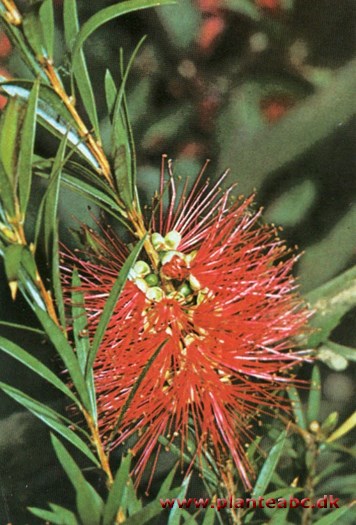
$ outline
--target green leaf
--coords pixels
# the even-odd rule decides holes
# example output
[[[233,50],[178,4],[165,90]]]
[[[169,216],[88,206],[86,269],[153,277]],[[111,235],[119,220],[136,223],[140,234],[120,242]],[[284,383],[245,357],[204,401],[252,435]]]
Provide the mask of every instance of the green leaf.
[[[90,345],[88,329],[88,321],[85,308],[84,295],[81,289],[82,284],[76,267],[73,272],[71,285],[72,289],[71,303],[72,305],[73,331],[76,351],[80,368],[84,375]]]
[[[52,284],[54,292],[54,296],[59,316],[60,323],[63,329],[67,328],[66,327],[66,321],[61,278],[59,247],[58,228],[57,224],[53,231],[52,266]]]
[[[174,45],[175,49],[186,50],[193,42],[195,40],[202,22],[202,17],[201,13],[190,0],[178,0],[177,5],[164,7],[157,9],[157,14],[169,38],[170,42]]]
[[[33,305],[33,308],[37,316],[50,340],[56,349],[62,360],[85,407],[90,411],[90,400],[87,387],[77,359],[74,352],[60,328],[56,325],[46,312],[40,309],[37,305]]]
[[[6,247],[4,253],[4,263],[6,276],[10,287],[12,297],[13,301],[16,297],[17,288],[18,284],[20,267],[21,267],[21,262],[23,251],[25,248],[23,245],[16,244]]]
[[[356,362],[356,348],[348,347],[344,345],[341,345],[332,341],[328,340],[327,342],[318,349],[317,357],[324,362],[328,363],[326,357],[323,360],[320,354],[323,350],[327,351],[331,351],[334,355],[334,360],[338,356],[340,356],[346,360]],[[336,366],[331,367],[334,369],[340,370],[340,368]],[[345,367],[341,368],[345,370]]]
[[[72,512],[64,508],[50,503],[50,507],[54,510],[50,511],[34,507],[28,507],[28,510],[34,515],[47,521],[45,523],[50,523],[56,525],[80,525],[75,516]]]
[[[282,508],[275,510],[271,518],[268,522],[268,525],[289,525],[287,518],[290,510],[287,506],[287,508]]]
[[[78,54],[76,65],[73,69],[76,82],[86,111],[93,126],[97,139],[100,139],[100,129],[92,83],[91,83],[83,50],[81,49]],[[76,2],[64,2],[63,9],[65,38],[67,47],[69,51],[72,51],[73,45],[76,37],[79,31],[79,23],[78,19],[77,6]]]
[[[0,326],[5,326],[16,329],[17,330],[24,330],[42,335],[42,337],[46,333],[42,330],[32,327],[11,322],[0,320]]]
[[[100,464],[92,452],[83,440],[68,427],[73,425],[73,423],[57,412],[29,396],[19,390],[4,383],[0,382],[0,388],[13,399],[26,408],[42,421],[49,427],[57,432],[90,459],[96,466],[100,466]]]
[[[114,160],[114,169],[117,186],[119,194],[128,209],[132,208],[135,199],[136,169],[135,149],[125,96],[125,89],[128,76],[133,63],[146,37],[143,37],[136,47],[129,61],[128,65],[123,75],[123,61],[121,58],[122,81],[116,99],[113,112],[112,153]],[[115,88],[110,78],[106,75],[107,90],[108,96],[108,106],[110,106],[112,93]]]
[[[82,522],[86,525],[100,525],[103,508],[104,504],[101,498],[91,485],[86,481],[80,469],[66,449],[58,439],[53,435],[51,435],[51,440],[57,456],[61,464],[76,492],[76,499],[78,512]]]
[[[296,423],[301,428],[305,430],[307,429],[307,424],[305,418],[301,401],[299,394],[297,390],[294,386],[288,388],[288,395],[292,403],[292,406]]]
[[[54,19],[53,0],[44,0],[39,10],[40,20],[42,28],[43,34],[43,38],[45,45],[46,50],[48,55],[50,59],[53,59],[54,49],[54,38],[55,26]]]
[[[313,421],[318,419],[320,416],[321,392],[321,383],[320,372],[318,366],[314,364],[311,381],[311,386],[309,394],[307,409],[307,418],[309,425]]]
[[[270,481],[273,474],[277,466],[284,448],[287,432],[284,430],[279,436],[276,442],[271,449],[261,469],[256,481],[254,488],[252,492],[252,497],[255,497],[265,493]]]
[[[64,136],[58,149],[52,168],[49,183],[44,198],[45,202],[44,207],[43,223],[44,227],[44,241],[47,258],[53,257],[53,252],[54,232],[57,228],[57,214],[59,194],[61,174],[67,142],[67,137]]]
[[[159,120],[151,125],[144,134],[142,141],[142,147],[148,150],[157,147],[157,143],[160,148],[162,143],[171,140],[184,130],[189,124],[189,119],[192,112],[192,108],[190,104],[186,103],[174,105],[176,107],[161,115]]]
[[[337,326],[344,315],[356,305],[356,265],[354,267],[338,276],[327,283],[308,293],[306,297],[315,313],[310,322],[313,327],[318,328],[308,339],[307,345],[311,347],[316,347],[321,343],[327,340],[333,329]]]
[[[339,439],[352,430],[356,427],[356,410],[345,422],[341,424],[339,428],[337,429],[327,438],[326,443],[331,443],[336,440]]]
[[[36,119],[39,91],[39,81],[36,80],[29,96],[27,107],[22,130],[17,171],[18,171],[17,176],[19,184],[19,192],[20,210],[24,218],[25,217],[32,184],[32,171],[33,153],[35,140],[36,124]]]
[[[122,503],[122,509],[124,514],[128,514],[130,516],[138,512],[143,508],[141,500],[137,498],[137,497],[131,477],[127,483],[125,495],[126,494],[124,501]]]
[[[77,358],[83,375],[85,374],[86,366],[89,353],[90,345],[87,314],[85,308],[84,295],[81,289],[81,281],[77,269],[74,269],[72,277],[72,295],[71,299],[72,303],[72,314],[73,322],[72,324]],[[89,374],[86,382],[90,398],[92,415],[95,423],[97,419],[96,394],[93,374]]]
[[[105,80],[104,78],[105,85],[105,89],[106,101],[109,115],[111,115],[112,114],[117,96],[117,90],[115,82],[111,74],[110,70],[107,69],[105,73]]]
[[[103,525],[112,525],[119,510],[123,503],[125,496],[125,490],[129,477],[130,468],[132,456],[128,455],[122,459],[120,466],[115,476],[114,482],[110,490],[109,495],[107,501],[105,505],[103,517]]]
[[[165,497],[165,495],[171,488],[177,469],[178,464],[175,464],[164,480],[161,485],[159,491],[157,495],[157,498],[161,498]]]
[[[95,14],[88,20],[83,25],[77,36],[72,49],[73,63],[74,70],[79,59],[81,48],[89,36],[101,26],[117,17],[139,10],[161,5],[171,4],[173,0],[130,0],[107,7],[101,10]]]
[[[182,512],[182,508],[181,510],[178,505],[175,505],[171,510],[169,514],[168,524],[166,525],[180,525],[180,520]],[[183,482],[179,493],[177,496],[181,501],[185,496],[190,482],[191,474],[185,478]]]
[[[48,29],[43,26],[40,14],[41,3],[36,2],[30,6],[22,20],[24,33],[26,38],[39,61],[44,58],[50,59],[50,55],[47,46],[47,39],[45,35]],[[49,39],[50,37],[51,31],[53,35],[53,19],[51,24],[48,20]],[[43,13],[43,17],[49,14],[48,7],[45,6]]]
[[[314,525],[331,525],[339,521],[339,519],[349,511],[355,506],[355,502],[352,502],[351,504],[343,506],[339,509],[335,509],[316,521],[314,521]]]
[[[223,0],[221,8],[222,7],[232,11],[245,15],[255,21],[259,21],[261,18],[261,13],[253,3],[249,0]]]
[[[288,227],[294,227],[304,219],[315,202],[317,195],[317,190],[315,182],[309,179],[300,182],[277,197],[267,209],[264,215],[264,220],[269,223],[274,223]]]
[[[319,241],[308,247],[308,249],[301,259],[298,269],[298,273],[300,277],[300,283],[303,291],[309,290],[327,281],[331,278],[338,274],[353,260],[354,252],[354,233],[356,230],[356,204],[349,207],[344,215],[337,221],[323,238]],[[329,264],[322,264],[319,262],[327,260]],[[356,305],[356,295],[354,301]]]
[[[206,512],[204,516],[204,521],[203,519],[202,525],[214,525],[215,517],[215,509],[209,507]]]
[[[0,349],[20,362],[50,383],[68,397],[76,404],[79,405],[79,401],[70,389],[46,366],[26,351],[14,343],[3,337],[0,337]]]
[[[17,166],[20,140],[20,136],[25,110],[24,104],[18,98],[14,98],[8,103],[4,114],[2,118],[1,126],[0,147],[0,158],[10,186],[10,187],[14,196],[17,188]]]
[[[37,116],[39,123],[43,126],[59,139],[66,135],[69,144],[75,148],[76,152],[92,166],[95,170],[99,170],[99,166],[97,161],[83,139],[78,133],[75,121],[56,93],[51,87],[41,84],[37,110]],[[24,80],[17,80],[15,81],[1,81],[1,91],[11,97],[17,97],[22,100],[27,101],[29,97],[31,87],[33,82]]]
[[[125,221],[123,211],[113,199],[105,193],[84,181],[63,172],[61,179],[63,184],[73,191],[78,193],[97,205],[102,209],[106,211],[129,229],[129,225]],[[48,175],[40,173],[40,175],[48,179]],[[68,164],[65,168],[68,169]]]
[[[319,90],[291,109],[286,115],[273,125],[263,128],[245,139],[240,136],[238,142],[233,128],[229,128],[226,137],[221,143],[220,161],[218,171],[222,172],[229,166],[238,166],[239,180],[239,193],[248,194],[261,186],[267,177],[271,180],[274,175],[278,173],[278,169],[302,155],[319,141],[326,137],[339,127],[341,123],[347,122],[356,112],[356,108],[353,94],[356,90],[356,80],[355,71],[356,61],[352,60],[344,66],[334,71],[333,77],[326,87]]]
[[[106,329],[108,325],[117,302],[124,287],[131,269],[135,263],[146,239],[144,238],[139,241],[125,262],[119,273],[118,277],[114,284],[106,302],[95,333],[88,357],[87,364],[86,374],[89,373],[93,365],[95,358],[105,334]]]
[[[15,195],[14,189],[12,183],[9,179],[1,161],[0,162],[0,200],[5,210],[7,216],[11,217],[15,216]]]
[[[158,498],[146,505],[141,510],[125,520],[125,525],[143,525],[156,516],[162,512],[167,516],[167,509],[163,509],[158,499]],[[173,489],[166,494],[164,499],[169,499],[176,498],[181,490],[179,487]]]

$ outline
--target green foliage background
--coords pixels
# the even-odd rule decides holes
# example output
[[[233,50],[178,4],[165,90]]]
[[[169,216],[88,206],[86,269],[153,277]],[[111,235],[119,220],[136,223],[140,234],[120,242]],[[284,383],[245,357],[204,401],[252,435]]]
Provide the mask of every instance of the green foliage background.
[[[211,159],[209,174],[212,179],[230,167],[229,185],[237,181],[240,194],[257,193],[257,202],[265,207],[264,219],[285,227],[282,236],[305,252],[297,268],[301,290],[318,309],[313,322],[320,330],[309,343],[317,349],[321,362],[314,369],[314,380],[322,384],[322,394],[295,392],[297,424],[306,432],[311,421],[325,422],[319,439],[324,442],[338,423],[329,416],[337,410],[340,424],[353,412],[355,357],[355,266],[356,196],[354,139],[355,135],[355,95],[356,89],[354,36],[356,8],[353,0],[300,0],[279,2],[284,8],[277,11],[259,9],[251,0],[222,0],[221,9],[213,13],[224,22],[224,28],[208,50],[199,45],[201,32],[211,13],[203,12],[195,1],[182,0],[176,5],[141,11],[113,20],[93,33],[84,46],[94,99],[87,88],[83,63],[77,65],[80,113],[87,114],[87,124],[102,135],[105,151],[110,151],[110,124],[106,108],[104,79],[106,68],[118,79],[122,47],[126,64],[141,37],[147,35],[136,56],[127,81],[126,98],[137,151],[137,184],[147,203],[157,186],[162,152],[175,160],[175,173],[194,176],[207,157]],[[74,492],[55,456],[46,427],[4,394],[1,398],[0,441],[0,524],[30,525],[44,522],[25,511],[28,506],[45,508],[49,500],[76,511]],[[313,452],[298,435],[289,439],[286,445],[279,426],[271,424],[262,439],[266,457],[256,460],[259,472],[263,474],[255,493],[286,491],[296,476],[306,486],[311,469]],[[324,446],[313,475],[317,495],[332,493],[349,502],[355,494],[355,450],[351,435],[345,431],[346,438],[333,447]],[[31,325],[34,331],[25,333],[9,326],[0,326],[2,336],[23,347],[57,373],[58,369],[51,346],[39,331],[37,319],[20,296],[12,302],[4,270],[1,285],[0,316],[3,321]],[[40,400],[55,411],[64,414],[64,399],[51,387],[13,359],[18,349],[2,344],[0,380]],[[54,181],[49,208],[58,200],[59,233],[62,240],[73,247],[76,241],[70,231],[81,221],[89,223],[88,200],[64,186],[60,189]],[[65,45],[76,37],[76,27],[64,30],[60,6],[56,2],[53,58],[64,80],[70,83],[70,64]],[[45,127],[36,131],[36,154],[60,164],[64,149],[58,153],[58,141]],[[29,238],[34,233],[39,205],[47,187],[44,177],[32,177],[27,226]],[[70,449],[87,480],[102,496],[105,492],[103,476],[87,466],[86,458]],[[176,458],[169,453],[159,466],[156,484],[149,498],[140,493],[141,500],[157,510],[156,492]],[[279,513],[246,517],[246,523],[301,523],[302,515]],[[129,485],[124,511],[136,518],[126,523],[141,523],[153,514],[143,510]],[[31,79],[31,64],[24,64],[14,52],[6,66],[15,77]],[[78,2],[80,23],[115,1]],[[313,520],[320,525],[331,523],[351,523],[355,516],[350,512],[339,515],[314,515]],[[51,252],[53,230],[46,231],[40,255],[41,268],[50,278],[50,271],[44,261]],[[162,524],[195,523],[185,515],[161,513],[156,522]],[[205,489],[195,477],[188,494],[198,495]],[[58,440],[54,443],[58,458],[71,463]],[[122,465],[118,483],[120,496],[127,463]],[[280,460],[279,467],[261,469],[264,462],[271,461]],[[272,122],[271,110],[277,106],[284,114]],[[33,47],[39,46],[37,30],[31,32]],[[44,37],[50,48],[51,30],[47,24]],[[91,214],[98,215],[99,205],[91,203]],[[208,513],[203,524],[213,523],[214,516]],[[4,386],[5,391],[15,400],[17,393]],[[114,459],[116,467],[120,464],[120,450]],[[5,141],[1,150],[3,156],[9,144]],[[301,373],[310,378],[310,366]],[[89,487],[86,501],[94,497]],[[173,480],[166,482],[167,495]],[[21,10],[27,3],[18,1]],[[121,229],[113,217],[110,221]],[[187,486],[178,489],[183,494]]]

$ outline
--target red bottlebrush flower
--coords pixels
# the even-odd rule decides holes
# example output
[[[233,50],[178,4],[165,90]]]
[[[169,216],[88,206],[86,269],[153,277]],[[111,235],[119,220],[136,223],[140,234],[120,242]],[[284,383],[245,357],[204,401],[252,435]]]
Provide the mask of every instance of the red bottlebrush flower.
[[[139,456],[134,471],[139,480],[162,435],[173,441],[179,435],[183,451],[189,432],[193,432],[196,442],[196,456],[200,458],[207,446],[220,466],[231,455],[245,487],[249,488],[252,474],[245,452],[245,442],[252,439],[249,423],[259,413],[289,406],[282,392],[294,381],[288,371],[304,358],[296,349],[296,338],[305,328],[309,313],[296,292],[296,284],[291,272],[296,257],[290,257],[283,242],[278,238],[275,228],[260,223],[260,212],[251,211],[252,197],[229,205],[231,189],[224,193],[219,190],[220,181],[211,187],[209,182],[202,183],[203,170],[188,195],[185,187],[182,198],[178,199],[172,173],[169,182],[170,198],[166,210],[163,205],[165,188],[162,174],[160,199],[150,220],[151,242],[159,257],[159,266],[153,267],[148,256],[137,262],[119,299],[94,365],[100,429],[107,441],[120,415],[120,426],[111,446],[119,445],[135,434],[138,438],[131,450]],[[79,268],[89,321],[89,331],[93,335],[108,295],[127,254],[125,246],[112,234],[106,232],[104,239],[99,241],[102,255],[95,259],[83,261],[75,255],[66,256],[66,276],[69,262]],[[121,413],[131,395],[126,412]]]

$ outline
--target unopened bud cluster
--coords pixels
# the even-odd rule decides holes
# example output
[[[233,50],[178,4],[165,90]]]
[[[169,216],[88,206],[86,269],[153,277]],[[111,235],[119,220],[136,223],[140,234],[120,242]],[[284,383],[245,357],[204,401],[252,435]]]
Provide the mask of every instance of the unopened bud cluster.
[[[196,251],[186,254],[177,250],[181,242],[181,236],[178,232],[173,230],[167,233],[164,237],[158,233],[152,233],[151,238],[152,244],[159,256],[160,263],[158,268],[155,272],[148,263],[142,260],[137,261],[129,274],[129,279],[144,293],[149,301],[158,302],[165,298],[173,298],[179,301],[189,304],[200,304],[204,298],[210,291],[206,288],[203,289],[198,280],[190,271],[190,266],[196,255]]]

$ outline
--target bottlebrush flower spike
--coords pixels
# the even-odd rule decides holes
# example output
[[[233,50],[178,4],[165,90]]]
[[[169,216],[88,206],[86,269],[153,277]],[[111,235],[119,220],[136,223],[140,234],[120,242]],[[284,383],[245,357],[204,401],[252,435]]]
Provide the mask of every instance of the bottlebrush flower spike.
[[[219,192],[220,181],[212,186],[202,180],[205,166],[188,195],[185,187],[182,198],[178,199],[173,175],[170,171],[168,206],[164,206],[165,196],[164,167],[162,171],[160,193],[150,221],[151,242],[159,257],[159,267],[154,269],[148,257],[136,263],[119,299],[94,365],[100,426],[104,439],[108,440],[122,409],[140,377],[144,376],[120,422],[120,429],[111,444],[116,447],[135,434],[137,438],[132,451],[139,456],[134,471],[139,480],[155,449],[160,435],[173,439],[179,435],[183,452],[190,427],[196,438],[196,455],[200,458],[207,446],[214,453],[217,464],[223,464],[231,455],[246,489],[250,488],[252,473],[245,454],[245,443],[252,439],[249,422],[260,412],[268,412],[276,408],[289,409],[283,393],[293,380],[289,372],[294,365],[303,359],[296,349],[296,338],[303,332],[310,314],[296,292],[296,284],[291,271],[297,257],[290,255],[273,227],[260,224],[260,212],[251,211],[252,197],[229,205],[231,191]],[[79,269],[89,320],[89,331],[93,335],[108,295],[127,254],[127,248],[110,232],[104,232],[103,240],[95,239],[100,245],[100,255],[90,260],[83,260],[74,254],[66,255],[66,287],[70,287],[69,270],[74,265]],[[161,345],[160,350],[145,375],[143,371]]]

